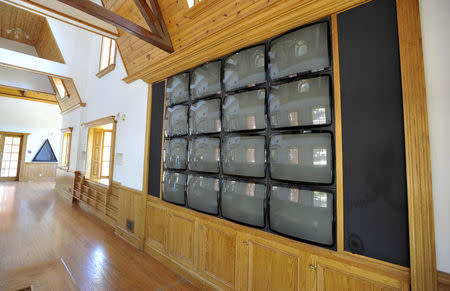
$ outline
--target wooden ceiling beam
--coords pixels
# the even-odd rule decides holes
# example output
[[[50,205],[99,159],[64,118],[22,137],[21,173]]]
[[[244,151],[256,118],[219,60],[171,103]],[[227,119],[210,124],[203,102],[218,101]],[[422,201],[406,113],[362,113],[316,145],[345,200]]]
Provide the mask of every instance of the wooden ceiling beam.
[[[164,20],[159,4],[156,0],[149,0],[151,8],[149,6],[147,0],[134,0],[137,7],[149,26],[153,29],[155,33],[157,33],[166,41],[168,45],[172,46],[171,40],[166,26]]]
[[[88,0],[56,0],[58,1],[100,19],[117,27],[161,49],[170,53],[174,51],[172,46],[170,42],[168,43],[166,39],[159,34],[158,33],[154,33],[134,23],[107,9]]]

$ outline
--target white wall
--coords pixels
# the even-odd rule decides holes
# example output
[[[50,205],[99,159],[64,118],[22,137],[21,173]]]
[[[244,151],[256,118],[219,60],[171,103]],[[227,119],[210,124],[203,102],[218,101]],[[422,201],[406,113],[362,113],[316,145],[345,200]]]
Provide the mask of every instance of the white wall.
[[[21,70],[0,66],[0,85],[4,85],[21,89],[25,89],[48,93],[54,94],[53,88],[51,85],[47,76]],[[38,56],[37,52],[33,46],[14,41],[0,37],[0,48],[11,50],[33,56]]]
[[[450,45],[450,0],[420,0],[420,6],[426,82],[430,135],[432,175],[434,205],[436,246],[437,266],[438,270],[450,273],[450,129],[450,77],[449,73],[450,63],[449,49]]]
[[[116,145],[116,157],[113,180],[119,182],[126,187],[142,190],[145,140],[146,111],[148,90],[147,84],[142,81],[137,81],[129,85],[121,80],[127,75],[119,54],[117,56],[115,70],[101,78],[97,78],[101,45],[101,36],[93,34],[70,25],[52,19],[48,19],[51,28],[68,66],[72,72],[75,84],[86,107],[68,113],[63,116],[63,128],[70,126],[74,128],[73,135],[70,169],[84,172],[86,155],[87,139],[87,129],[79,124],[124,112],[127,120],[120,119],[117,124]],[[121,159],[116,159],[120,153]]]
[[[45,140],[48,138],[58,160],[60,156],[61,126],[61,119],[60,110],[57,105],[17,99],[2,97],[0,96],[0,131],[15,132],[21,132],[30,133],[27,144],[27,153],[25,159],[26,162],[30,162],[42,145]]]

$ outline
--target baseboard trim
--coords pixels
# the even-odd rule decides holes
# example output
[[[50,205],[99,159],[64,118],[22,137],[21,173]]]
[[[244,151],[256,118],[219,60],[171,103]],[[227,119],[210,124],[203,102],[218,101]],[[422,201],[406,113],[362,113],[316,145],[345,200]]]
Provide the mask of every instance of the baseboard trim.
[[[115,234],[135,247],[139,249],[142,249],[143,241],[143,239],[141,239],[133,234],[132,234],[118,226],[115,226]]]

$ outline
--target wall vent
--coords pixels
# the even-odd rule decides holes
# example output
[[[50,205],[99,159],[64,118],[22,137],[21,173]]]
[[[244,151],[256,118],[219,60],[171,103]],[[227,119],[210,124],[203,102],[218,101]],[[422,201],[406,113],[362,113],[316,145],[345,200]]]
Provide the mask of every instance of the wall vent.
[[[134,221],[129,219],[126,219],[126,229],[130,232],[134,233]]]

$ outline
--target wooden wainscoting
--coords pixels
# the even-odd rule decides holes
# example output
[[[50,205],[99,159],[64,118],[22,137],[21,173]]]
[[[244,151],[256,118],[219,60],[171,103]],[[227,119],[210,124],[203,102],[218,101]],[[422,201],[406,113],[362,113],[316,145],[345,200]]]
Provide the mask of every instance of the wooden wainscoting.
[[[441,291],[450,291],[450,274],[438,271],[437,275],[438,281],[438,290]]]
[[[117,234],[133,245],[140,249],[143,249],[145,224],[145,212],[146,194],[141,191],[123,186],[116,182],[113,182],[113,189],[117,189],[113,192],[118,192],[118,208],[117,223],[115,229]]]
[[[56,173],[56,177],[55,192],[63,197],[67,199],[72,200],[72,196],[75,177],[75,173],[72,171],[64,168],[58,167],[57,166]]]
[[[33,181],[43,179],[56,178],[56,171],[58,164],[54,162],[25,162],[23,167],[21,170],[19,177],[19,181]]]
[[[196,285],[202,288],[215,288],[221,290],[306,290],[310,291],[321,290],[400,290],[404,291],[409,290],[409,269],[391,264],[366,260],[357,256],[337,252],[295,241],[280,236],[237,224],[165,202],[157,198],[148,196],[147,200],[144,250],[155,258],[188,278]]]

